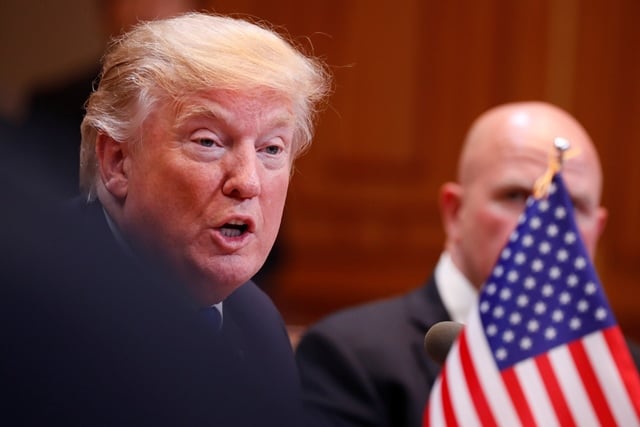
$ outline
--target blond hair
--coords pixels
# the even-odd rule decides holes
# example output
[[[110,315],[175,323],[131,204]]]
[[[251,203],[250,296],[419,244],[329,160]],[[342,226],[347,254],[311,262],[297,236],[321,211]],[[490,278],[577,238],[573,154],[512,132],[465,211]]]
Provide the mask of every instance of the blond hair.
[[[98,170],[95,146],[97,135],[103,133],[120,142],[127,141],[137,144],[141,138],[137,134],[144,120],[160,101],[176,101],[187,95],[213,89],[240,91],[266,89],[284,95],[291,101],[296,119],[293,152],[295,158],[310,145],[319,108],[330,92],[330,75],[322,62],[304,53],[264,23],[255,23],[242,19],[202,13],[190,13],[173,18],[142,23],[112,41],[105,55],[99,84],[86,103],[86,114],[81,126],[80,183],[81,191],[90,199],[95,198]]]

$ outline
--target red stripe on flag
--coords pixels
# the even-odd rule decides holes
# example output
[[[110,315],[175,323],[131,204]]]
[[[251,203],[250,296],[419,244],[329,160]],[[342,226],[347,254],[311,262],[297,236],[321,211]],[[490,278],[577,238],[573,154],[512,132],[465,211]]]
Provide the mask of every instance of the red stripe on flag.
[[[604,338],[625,386],[627,392],[636,412],[637,415],[640,419],[640,381],[638,373],[632,360],[626,343],[618,326],[615,325],[602,331]]]
[[[501,371],[501,376],[510,395],[510,396],[519,418],[523,426],[536,426],[536,423],[528,403],[528,401],[523,391],[514,369],[513,367]]]
[[[561,425],[566,426],[577,426],[569,408],[550,361],[548,357],[548,353],[543,353],[543,354],[535,358],[536,365],[544,384],[557,417]]]
[[[599,383],[599,382],[582,344],[582,340],[577,340],[567,345],[571,354],[578,372],[583,383],[586,392],[589,397],[593,408],[599,420],[600,425],[609,426],[617,425],[610,408]]]
[[[455,415],[449,394],[448,383],[447,371],[446,366],[441,370],[441,397],[443,412],[443,416],[447,426],[450,427],[454,427],[458,426],[458,422]]]
[[[469,394],[471,397],[478,416],[483,426],[498,426],[490,407],[486,399],[484,391],[479,381],[472,363],[470,354],[466,338],[467,332],[466,328],[461,331],[459,342],[459,354],[461,363]],[[493,369],[491,366],[486,369]]]

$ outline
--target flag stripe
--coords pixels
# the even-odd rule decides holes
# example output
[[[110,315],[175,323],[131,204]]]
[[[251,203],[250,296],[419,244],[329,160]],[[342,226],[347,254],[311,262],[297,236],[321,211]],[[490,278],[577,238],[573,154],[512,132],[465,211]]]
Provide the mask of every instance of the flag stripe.
[[[462,335],[459,340],[454,346],[447,360],[447,365],[448,387],[456,414],[458,423],[463,426],[482,425],[478,417],[473,400],[474,397],[481,397],[483,393],[470,393],[469,386],[467,380],[470,379],[467,372],[465,372],[462,363],[462,355],[466,352],[468,358],[468,351],[464,351],[466,347],[466,340]],[[471,372],[472,377],[477,379],[476,375]]]
[[[549,360],[557,373],[556,378],[561,387],[562,393],[565,398],[574,420],[577,425],[592,425],[597,418],[585,390],[579,374],[567,346],[561,346],[551,350],[548,354]]]
[[[466,330],[462,330],[459,342],[459,353],[461,366],[465,376],[469,392],[476,412],[484,425],[489,426],[493,426],[497,425],[486,399],[485,394],[480,384],[475,371],[473,367],[466,337]]]
[[[634,407],[625,388],[624,384],[603,334],[604,333],[593,333],[583,339],[585,349],[595,373],[604,396],[615,418],[618,425],[640,425],[639,421],[636,415]],[[621,353],[626,349],[622,347],[616,350]],[[593,355],[597,355],[594,359]]]
[[[442,379],[441,386],[441,391],[442,405],[444,418],[446,425],[450,427],[454,427],[458,426],[458,423],[455,414],[453,410],[449,393],[448,381],[447,372],[447,366],[444,366],[440,374]]]
[[[521,423],[524,426],[536,426],[535,421],[528,403],[521,386],[515,373],[514,368],[509,368],[502,371],[502,377],[508,390]]]
[[[549,396],[534,357],[515,365],[515,372],[518,382],[523,385],[522,389],[525,396],[532,411],[532,415],[537,426],[553,427],[559,425],[554,408],[549,399]]]
[[[536,363],[550,400],[553,406],[557,418],[563,426],[571,427],[576,425],[575,421],[569,409],[559,384],[552,364],[551,364],[547,354],[543,354],[535,359]]]
[[[640,418],[640,381],[638,378],[638,374],[626,344],[618,326],[604,330],[603,335],[611,351],[616,367],[622,378],[627,392],[632,403],[637,417]],[[622,351],[621,349],[627,350]]]
[[[569,350],[581,375],[581,378],[592,405],[596,413],[601,425],[608,426],[615,425],[615,421],[608,404],[603,394],[585,350],[582,344],[582,340],[576,340],[568,345]]]
[[[442,413],[441,398],[441,378],[439,375],[430,393],[429,404],[428,402],[427,409],[424,419],[425,421],[424,426],[443,426],[445,425]]]
[[[471,312],[467,325],[463,331],[468,331],[465,336],[471,358],[472,368],[478,379],[480,389],[470,390],[470,394],[482,393],[487,402],[487,409],[483,415],[476,407],[482,424],[487,425],[514,426],[518,425],[519,420],[494,360],[485,336],[483,332],[478,310],[474,308]]]

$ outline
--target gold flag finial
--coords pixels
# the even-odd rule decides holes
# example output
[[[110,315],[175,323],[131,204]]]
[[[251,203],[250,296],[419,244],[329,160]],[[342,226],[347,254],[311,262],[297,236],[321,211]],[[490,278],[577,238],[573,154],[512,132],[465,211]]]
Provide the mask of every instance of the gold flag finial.
[[[572,149],[569,141],[562,137],[557,137],[554,139],[555,155],[550,156],[548,168],[542,176],[536,180],[533,190],[533,196],[537,199],[539,199],[547,196],[552,179],[555,174],[561,171],[564,161],[569,158],[573,157],[579,153],[579,149]]]

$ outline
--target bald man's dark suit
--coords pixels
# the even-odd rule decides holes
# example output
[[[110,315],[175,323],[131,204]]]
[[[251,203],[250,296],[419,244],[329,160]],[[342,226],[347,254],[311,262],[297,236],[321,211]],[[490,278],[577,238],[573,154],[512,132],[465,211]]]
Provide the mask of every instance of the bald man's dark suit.
[[[432,278],[427,284],[405,295],[341,311],[326,318],[310,328],[305,334],[297,347],[296,354],[302,380],[304,401],[316,426],[384,426],[388,427],[421,426],[422,415],[429,391],[439,371],[439,366],[426,355],[423,344],[426,331],[435,323],[449,319]]]

